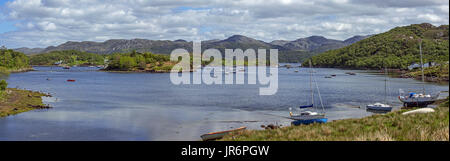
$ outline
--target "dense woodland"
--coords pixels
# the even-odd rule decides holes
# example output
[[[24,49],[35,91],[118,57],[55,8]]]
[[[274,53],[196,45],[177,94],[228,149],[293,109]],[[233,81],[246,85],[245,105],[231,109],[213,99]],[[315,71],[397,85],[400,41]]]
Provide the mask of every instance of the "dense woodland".
[[[387,32],[376,35],[358,42],[346,47],[334,50],[331,50],[315,56],[311,58],[314,66],[319,67],[334,67],[353,68],[364,69],[371,68],[373,69],[386,67],[390,68],[405,69],[413,63],[420,63],[419,45],[420,39],[422,42],[422,47],[424,62],[434,62],[441,63],[449,61],[449,30],[448,25],[444,25],[437,27],[425,23],[423,24],[418,24],[402,27],[397,27]],[[308,65],[308,60],[303,63]]]
[[[18,70],[26,68],[29,68],[29,59],[25,54],[11,50],[12,49],[0,49],[0,72],[3,73],[7,73],[10,71]]]
[[[59,63],[71,66],[74,65],[103,65],[105,57],[102,55],[91,53],[84,52],[73,50],[67,50],[63,51],[54,51],[47,53],[40,54],[31,56],[30,64],[33,65],[55,65],[55,63]]]

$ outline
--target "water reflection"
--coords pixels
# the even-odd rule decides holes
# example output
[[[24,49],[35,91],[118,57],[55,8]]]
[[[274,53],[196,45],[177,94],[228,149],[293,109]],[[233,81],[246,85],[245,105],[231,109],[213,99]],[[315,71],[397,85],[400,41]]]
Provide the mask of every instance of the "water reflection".
[[[226,130],[239,127],[246,126],[250,129],[261,129],[260,125],[277,124],[289,127],[291,120],[285,118],[288,114],[288,108],[309,103],[309,74],[305,68],[279,68],[279,88],[277,94],[270,96],[258,96],[260,85],[171,85],[168,74],[134,73],[118,73],[98,72],[96,68],[77,67],[66,70],[53,67],[36,67],[37,71],[11,74],[8,79],[9,87],[16,87],[51,93],[53,97],[44,99],[45,103],[55,108],[43,111],[32,111],[13,116],[0,119],[0,140],[200,140],[200,135],[209,132]],[[357,75],[346,75],[347,70],[331,69],[314,69],[317,81],[319,85],[329,121],[339,119],[364,117],[374,114],[361,108],[368,104],[384,100],[384,87],[384,79],[383,75],[374,75],[353,71]],[[402,104],[397,100],[398,88],[413,88],[417,86],[417,81],[409,79],[391,78],[389,83],[388,103],[398,108]],[[448,90],[448,85],[438,85],[427,83],[426,88],[431,91],[437,91]],[[328,79],[323,76],[335,74],[336,78]],[[66,79],[75,79],[77,82],[67,82]]]

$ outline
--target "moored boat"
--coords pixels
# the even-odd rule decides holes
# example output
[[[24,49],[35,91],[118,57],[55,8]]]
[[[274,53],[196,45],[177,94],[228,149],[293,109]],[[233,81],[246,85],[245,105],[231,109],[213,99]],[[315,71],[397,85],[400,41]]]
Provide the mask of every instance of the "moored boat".
[[[296,120],[291,122],[292,125],[297,125],[295,126],[303,124],[306,125],[314,123],[325,123],[329,120],[326,118],[319,118],[315,119],[301,120]]]
[[[72,79],[68,79],[67,82],[75,82],[77,80]]]
[[[319,88],[314,78],[315,88],[316,86],[317,90],[320,102],[322,108],[322,112],[306,111],[302,111],[297,114],[292,113],[292,108],[289,108],[289,115],[290,115],[289,119],[296,120],[291,123],[294,125],[304,124],[317,123],[326,123],[328,119],[326,118],[322,101]],[[300,109],[303,109],[314,108],[314,89],[312,84],[313,80],[313,72],[310,72],[310,78],[311,98],[311,104],[309,105],[299,106]],[[311,71],[312,71],[311,61],[309,62]]]
[[[419,45],[420,57],[421,63],[422,83],[423,86],[422,93],[408,92],[409,93],[405,95],[403,91],[401,89],[400,92],[399,99],[403,104],[404,107],[426,107],[430,104],[434,103],[438,98],[440,93],[438,93],[433,96],[430,94],[426,94],[425,91],[425,85],[424,69],[423,60],[421,43],[422,43],[420,39]]]
[[[392,107],[390,105],[386,104],[378,103],[374,103],[376,104],[371,104],[366,106],[367,110],[382,111],[391,111],[392,109]]]
[[[239,131],[244,130],[247,128],[244,126],[242,127],[230,130],[215,132],[208,133],[200,136],[201,137],[203,141],[212,140],[214,140],[219,139],[223,137],[227,134],[231,132]]]
[[[387,81],[388,83],[387,76],[387,69],[385,64],[384,67],[384,78],[385,76],[384,85],[384,104],[382,103],[378,103],[378,102],[374,104],[370,104],[366,106],[366,110],[369,111],[376,113],[379,111],[385,112],[389,112],[393,109],[392,108],[387,102]]]
[[[399,100],[403,103],[404,107],[426,107],[431,104],[432,104],[436,101],[439,96],[439,93],[435,94],[437,95],[432,96],[428,94],[424,94],[420,93],[419,94],[412,92],[410,92],[409,95],[403,96],[405,95],[402,95],[398,96]]]

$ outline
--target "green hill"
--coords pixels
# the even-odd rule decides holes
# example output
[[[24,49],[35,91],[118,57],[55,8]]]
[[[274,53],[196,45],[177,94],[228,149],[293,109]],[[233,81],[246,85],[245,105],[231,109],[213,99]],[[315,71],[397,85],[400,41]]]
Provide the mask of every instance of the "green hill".
[[[312,57],[312,62],[315,67],[338,67],[342,68],[371,69],[376,69],[383,68],[385,63],[387,68],[405,69],[411,64],[415,62],[420,62],[419,49],[420,38],[422,41],[422,47],[424,62],[436,62],[441,63],[449,60],[449,25],[442,25],[437,27],[427,23],[422,23],[401,27],[397,27],[387,32],[375,35],[343,48],[328,51]],[[304,64],[307,65],[309,61],[305,61]]]

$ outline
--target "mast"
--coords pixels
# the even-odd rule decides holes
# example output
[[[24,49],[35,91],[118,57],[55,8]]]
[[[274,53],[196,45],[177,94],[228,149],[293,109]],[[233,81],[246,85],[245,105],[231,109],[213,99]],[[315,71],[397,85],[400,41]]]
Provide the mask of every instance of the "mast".
[[[387,104],[387,72],[386,61],[384,61],[383,65],[384,64],[385,83],[385,89],[384,93],[385,91],[384,103]],[[387,56],[387,47],[386,49],[385,58],[384,60],[386,60]]]
[[[386,105],[387,103],[387,69],[385,65],[385,94],[384,101]]]
[[[425,94],[425,87],[424,72],[423,58],[422,53],[422,46],[421,48],[422,41],[423,40],[419,39],[419,46],[420,54],[421,66],[422,80],[423,90],[423,94]]]
[[[312,78],[313,71],[312,68],[312,64],[311,60],[309,60],[310,72],[310,82],[311,96],[311,103],[313,106],[314,108],[314,93],[312,85],[312,80],[313,76]]]

